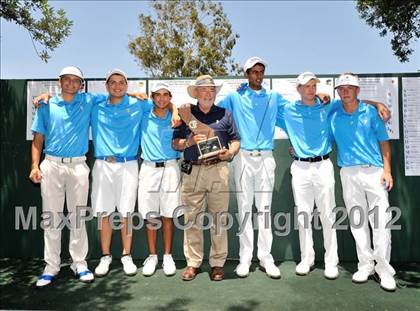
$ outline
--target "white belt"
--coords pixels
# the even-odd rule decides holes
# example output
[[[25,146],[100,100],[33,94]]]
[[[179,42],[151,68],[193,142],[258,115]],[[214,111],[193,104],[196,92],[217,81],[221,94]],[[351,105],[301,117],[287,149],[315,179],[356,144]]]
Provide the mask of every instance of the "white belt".
[[[240,149],[240,152],[243,154],[253,157],[258,157],[267,155],[271,155],[272,154],[272,150],[250,150]]]
[[[59,157],[48,155],[46,155],[45,158],[52,161],[60,163],[68,164],[75,163],[80,163],[86,161],[86,157],[85,156],[77,157]]]
[[[341,167],[341,170],[357,170],[374,169],[383,169],[383,167],[376,166],[371,164],[360,164],[362,165],[357,165]]]
[[[353,169],[366,168],[375,167],[371,164],[357,164],[359,165],[355,165],[342,167],[342,169]]]

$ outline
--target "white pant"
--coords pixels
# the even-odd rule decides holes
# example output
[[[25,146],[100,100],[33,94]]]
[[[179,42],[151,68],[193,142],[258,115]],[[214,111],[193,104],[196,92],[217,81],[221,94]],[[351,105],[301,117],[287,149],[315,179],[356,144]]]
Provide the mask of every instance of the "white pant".
[[[254,236],[252,220],[252,207],[255,198],[255,204],[258,214],[257,219],[258,227],[257,256],[259,260],[266,263],[274,261],[271,252],[272,242],[273,238],[271,228],[271,212],[272,194],[274,186],[275,172],[276,164],[271,151],[262,151],[260,155],[256,152],[252,153],[244,150],[240,150],[233,160],[234,178],[235,182],[240,224],[242,232],[239,236],[240,247],[239,254],[241,263],[250,264],[253,256],[253,248]]]
[[[95,162],[92,173],[92,193],[91,195],[93,211],[95,216],[107,216],[114,212],[115,208],[125,217],[129,214],[134,212],[137,195],[138,179],[138,163],[136,160],[118,163],[111,163],[104,160],[97,160]]]
[[[138,201],[139,211],[145,220],[149,213],[154,212],[155,217],[159,215],[168,218],[173,218],[175,209],[181,205],[180,200],[180,170],[177,160],[171,160],[166,162],[164,167],[155,167],[155,162],[143,161],[139,175]],[[182,212],[174,216],[178,217],[182,215]]]
[[[316,204],[322,225],[325,252],[324,257],[325,265],[334,266],[338,265],[337,243],[336,230],[332,228],[336,220],[335,213],[332,212],[335,206],[334,184],[335,186],[333,163],[328,159],[322,161],[313,163],[300,161],[294,161],[291,166],[293,197],[296,207],[299,232],[299,238],[301,254],[301,260],[309,265],[314,265],[315,253],[313,248],[312,225],[312,215],[314,208],[314,204]]]
[[[44,228],[44,258],[46,265],[44,273],[55,275],[59,272],[60,268],[61,238],[61,231],[58,227],[62,219],[58,214],[63,211],[65,198],[67,205],[67,209],[70,214],[69,218],[71,224],[69,250],[73,263],[87,265],[85,260],[88,250],[88,240],[84,220],[79,218],[85,215],[86,210],[76,207],[86,207],[88,197],[89,179],[89,169],[84,161],[76,163],[60,163],[48,158],[48,155],[39,167],[42,173],[41,186],[41,191],[43,208],[43,212],[49,213],[51,221],[51,227]]]
[[[383,168],[373,167],[351,166],[353,167],[343,167],[340,172],[343,189],[343,195],[348,215],[350,215],[352,209],[362,209],[364,215],[362,216],[357,212],[353,212],[353,217],[348,217],[351,224],[351,231],[355,240],[358,259],[358,269],[370,273],[375,269],[378,274],[387,273],[394,275],[395,271],[389,263],[391,252],[391,233],[389,228],[386,228],[386,224],[391,220],[391,212],[385,212],[389,205],[388,198],[388,194],[381,183],[381,177],[383,172]],[[375,214],[371,213],[368,217],[368,211],[376,207],[378,208],[377,218],[375,222]],[[372,251],[369,224],[369,222],[372,228],[373,244],[374,248]],[[354,227],[361,222],[360,217],[363,217],[362,226],[359,228]],[[376,267],[374,264],[374,259],[376,262]]]

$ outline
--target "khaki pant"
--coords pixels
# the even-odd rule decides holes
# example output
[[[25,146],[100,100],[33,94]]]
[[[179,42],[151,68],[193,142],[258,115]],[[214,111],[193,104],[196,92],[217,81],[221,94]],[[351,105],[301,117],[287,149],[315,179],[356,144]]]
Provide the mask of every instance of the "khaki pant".
[[[201,265],[203,258],[203,221],[206,203],[209,214],[211,215],[209,220],[212,224],[210,228],[211,240],[211,247],[209,257],[209,262],[211,267],[223,267],[227,257],[228,248],[226,224],[229,199],[229,187],[228,182],[229,174],[226,162],[221,162],[217,164],[208,166],[202,165],[194,165],[190,175],[183,174],[182,187],[182,202],[185,206],[185,211],[184,216],[185,224],[191,223],[193,225],[184,231],[184,254],[186,258],[188,266],[197,267]]]
[[[50,226],[44,229],[44,259],[46,263],[44,274],[50,274],[55,275],[59,272],[60,268],[61,238],[61,230],[59,227],[61,220],[59,213],[63,212],[64,206],[64,201],[66,198],[68,212],[71,213],[69,217],[71,227],[70,234],[69,251],[74,265],[79,264],[87,266],[85,259],[88,252],[88,242],[84,219],[79,219],[85,215],[85,210],[79,209],[86,206],[88,197],[89,179],[89,169],[85,162],[69,164],[58,163],[47,158],[41,163],[40,168],[42,173],[41,188],[43,212],[49,214],[51,218]]]

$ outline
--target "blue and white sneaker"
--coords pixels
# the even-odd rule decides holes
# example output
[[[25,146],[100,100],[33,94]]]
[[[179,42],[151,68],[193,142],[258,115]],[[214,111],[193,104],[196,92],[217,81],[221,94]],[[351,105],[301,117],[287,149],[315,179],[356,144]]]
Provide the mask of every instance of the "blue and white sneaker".
[[[38,277],[38,279],[36,283],[36,287],[39,288],[46,286],[50,284],[51,284],[55,277],[55,275],[49,274],[42,274],[42,275]]]
[[[79,263],[80,264],[72,264],[70,267],[71,269],[74,273],[76,277],[78,277],[81,282],[88,283],[92,282],[94,280],[94,276],[92,272],[89,270],[87,266]]]

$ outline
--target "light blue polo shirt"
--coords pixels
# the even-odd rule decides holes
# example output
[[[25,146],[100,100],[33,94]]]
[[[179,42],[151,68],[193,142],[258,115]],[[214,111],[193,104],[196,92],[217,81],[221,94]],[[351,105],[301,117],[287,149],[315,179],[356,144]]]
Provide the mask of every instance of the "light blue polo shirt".
[[[125,95],[119,104],[110,104],[109,98],[106,98],[93,107],[91,118],[92,129],[95,157],[107,156],[128,157],[137,156],[140,138],[140,124],[144,113],[150,111],[153,103],[149,100],[142,101]]]
[[[329,104],[323,104],[317,97],[314,105],[306,105],[300,100],[293,102],[289,102],[279,107],[276,125],[282,128],[288,135],[291,143],[293,147],[295,156],[302,158],[308,158],[325,155],[331,152],[333,140],[329,131],[329,126],[328,115],[337,108],[339,104],[337,101],[333,101]]]
[[[383,161],[380,146],[380,142],[385,141],[389,139],[384,122],[378,115],[377,110],[372,106],[360,101],[357,109],[351,114],[345,111],[340,100],[340,105],[338,109],[331,114],[330,122],[331,132],[336,142],[338,149],[338,166],[344,167],[369,164],[378,167],[383,167]]]
[[[103,95],[84,93],[77,93],[71,102],[64,101],[61,96],[52,97],[47,104],[43,103],[36,112],[32,127],[32,131],[42,134],[45,140],[44,147],[44,153],[50,155],[60,157],[75,157],[84,156],[88,150],[88,137],[91,111],[96,101],[106,97]]]
[[[142,153],[141,157],[145,160],[155,162],[163,162],[169,160],[180,158],[180,153],[172,148],[172,141],[174,129],[171,126],[171,121],[172,115],[168,110],[164,118],[157,117],[152,110],[148,113],[144,114],[141,123],[141,145]]]
[[[286,101],[278,92],[267,90],[263,88],[258,92],[252,89],[247,84],[242,86],[239,90],[228,94],[218,105],[232,112],[233,117],[240,134],[241,140],[241,149],[250,150],[272,150],[275,131],[276,118],[279,106],[284,105]]]

